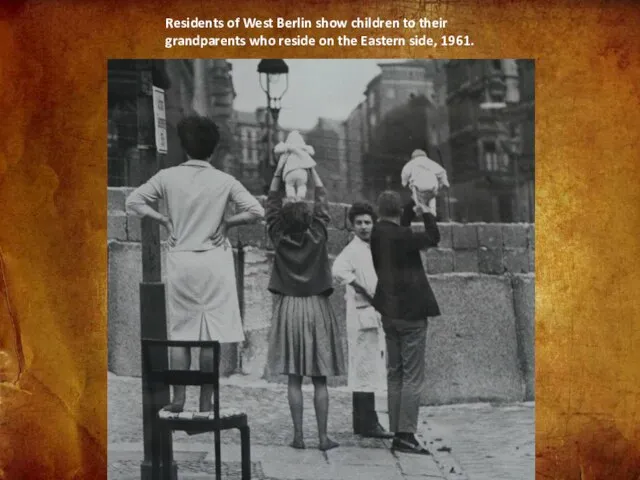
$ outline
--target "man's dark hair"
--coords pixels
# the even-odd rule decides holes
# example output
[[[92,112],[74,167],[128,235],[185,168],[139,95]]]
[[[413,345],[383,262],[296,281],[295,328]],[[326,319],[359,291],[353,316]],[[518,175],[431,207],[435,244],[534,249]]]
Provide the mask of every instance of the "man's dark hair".
[[[192,159],[204,160],[211,156],[218,144],[220,138],[220,134],[217,126],[212,120],[206,117],[195,115],[182,118],[177,127],[178,134],[182,147]]]
[[[301,233],[306,231],[310,226],[313,220],[313,215],[309,206],[304,202],[298,201],[294,202],[288,203],[282,207],[280,215],[282,219],[284,232],[288,234],[293,233]]]
[[[350,222],[352,225],[354,222],[356,217],[362,215],[369,215],[374,223],[377,219],[377,216],[374,210],[373,206],[366,202],[354,202],[350,208],[347,215]]]
[[[378,216],[390,218],[396,218],[401,216],[402,212],[402,201],[400,195],[396,191],[387,190],[380,194],[377,201]]]

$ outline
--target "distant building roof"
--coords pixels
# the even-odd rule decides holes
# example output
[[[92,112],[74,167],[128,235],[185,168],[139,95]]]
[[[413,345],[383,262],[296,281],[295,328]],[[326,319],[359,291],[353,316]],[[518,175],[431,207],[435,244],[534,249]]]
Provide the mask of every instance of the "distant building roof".
[[[395,67],[395,66],[414,67],[424,67],[425,63],[431,61],[428,59],[412,59],[408,60],[393,62],[383,62],[376,64],[381,68],[390,66]]]
[[[379,68],[383,69],[387,67],[418,67],[426,69],[430,74],[434,73],[435,69],[435,60],[431,59],[412,59],[408,60],[389,62],[383,62],[376,64]],[[366,95],[373,85],[378,82],[381,78],[381,72],[369,81],[365,89],[364,95]]]
[[[235,111],[235,119],[237,123],[254,125],[258,125],[259,123],[256,117],[256,112],[251,112]]]
[[[344,121],[342,120],[331,119],[326,117],[318,117],[317,122],[313,130],[332,130],[340,134],[343,132],[344,126]]]
[[[365,90],[363,93],[366,96],[367,93],[371,88],[373,84],[378,82],[380,80],[381,76],[381,74],[377,74],[376,76],[367,83]]]

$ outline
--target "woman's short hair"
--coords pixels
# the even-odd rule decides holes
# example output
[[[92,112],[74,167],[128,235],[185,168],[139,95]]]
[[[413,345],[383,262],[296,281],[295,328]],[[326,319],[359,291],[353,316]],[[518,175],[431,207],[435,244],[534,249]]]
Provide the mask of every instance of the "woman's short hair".
[[[378,214],[382,217],[390,217],[388,218],[400,217],[402,213],[402,201],[399,193],[389,190],[388,190],[381,193],[378,198],[377,203]]]
[[[216,124],[209,118],[197,115],[193,115],[183,118],[178,124],[177,131],[182,147],[186,152],[190,158],[202,160],[206,159],[212,155],[220,139],[220,133]]]
[[[312,223],[313,215],[310,206],[301,201],[288,203],[283,206],[280,213],[285,233],[300,233],[306,231]]]
[[[369,215],[374,223],[377,219],[377,216],[374,210],[373,206],[366,202],[354,202],[350,208],[349,208],[347,216],[351,224],[353,224],[357,216],[364,215]]]

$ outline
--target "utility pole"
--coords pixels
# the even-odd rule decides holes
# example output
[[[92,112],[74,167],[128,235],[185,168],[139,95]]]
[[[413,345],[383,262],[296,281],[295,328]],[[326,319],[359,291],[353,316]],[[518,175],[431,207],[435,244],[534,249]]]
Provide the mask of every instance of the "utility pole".
[[[273,163],[272,119],[271,109],[270,84],[270,77],[267,75],[266,83],[267,109],[265,113],[266,117],[267,135],[267,151],[266,162],[264,170],[264,174],[265,194],[268,194],[271,181],[271,170]]]
[[[148,218],[141,218],[142,269],[142,281],[140,285],[140,338],[167,339],[165,290],[161,275],[161,250],[159,224]],[[146,181],[158,172],[164,161],[164,155],[157,152],[155,137],[155,127],[153,95],[154,79],[160,88],[166,88],[166,77],[157,73],[154,78],[154,65],[152,60],[137,60],[136,64],[138,89],[137,94],[137,137],[142,179]],[[168,386],[159,393],[160,398],[153,399],[145,379],[142,386],[143,416],[143,435],[144,457],[141,466],[141,480],[153,480],[153,465],[157,465],[162,472],[167,466],[161,464],[160,445],[162,439],[161,433],[155,429],[157,413],[152,405],[156,403],[169,404],[170,398]],[[166,349],[153,351],[151,360],[156,368],[168,368],[168,361]],[[173,478],[177,478],[177,466],[172,461]]]

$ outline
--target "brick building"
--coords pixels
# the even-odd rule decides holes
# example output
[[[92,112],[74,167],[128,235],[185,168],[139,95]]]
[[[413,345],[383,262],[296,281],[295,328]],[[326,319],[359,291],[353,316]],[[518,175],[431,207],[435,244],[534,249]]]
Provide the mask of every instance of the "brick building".
[[[268,112],[264,106],[252,112],[234,111],[231,123],[236,144],[237,161],[236,176],[250,192],[257,195],[264,193],[264,180],[263,176],[265,159],[268,147],[267,126],[266,116]],[[279,128],[272,136],[273,147],[277,142],[284,141],[292,129]],[[299,130],[303,137],[304,132]]]
[[[372,130],[386,114],[396,107],[407,103],[411,97],[425,95],[429,100],[434,100],[435,92],[433,74],[433,69],[430,62],[418,61],[406,61],[378,64],[381,72],[369,82],[364,93],[366,101],[367,121],[369,128],[369,135],[373,134]]]
[[[453,218],[458,221],[514,222],[533,221],[534,144],[533,140],[534,100],[534,72],[533,61],[499,60],[451,60],[446,64],[447,98],[449,117],[449,143],[451,159],[452,194],[456,200],[453,210]]]
[[[347,164],[346,135],[344,122],[326,118],[320,117],[314,127],[305,134],[306,142],[314,148],[315,152],[314,158],[317,163],[317,170],[323,181],[329,193],[331,201],[338,202],[345,202],[348,196],[347,181]]]
[[[231,73],[231,64],[225,60],[168,60],[153,63],[158,69],[162,69],[169,82],[165,95],[168,153],[164,155],[162,167],[169,167],[180,163],[185,160],[177,135],[177,125],[180,119],[189,114],[197,113],[210,116],[218,125],[221,131],[222,139],[212,162],[218,167],[235,174],[234,167],[237,163],[234,158],[233,138],[230,125],[235,95]],[[108,186],[136,186],[146,180],[141,175],[138,163],[137,136],[137,77],[135,60],[110,60],[108,66]]]
[[[362,100],[352,111],[344,122],[345,140],[345,159],[347,167],[346,179],[347,195],[347,202],[351,203],[363,199],[365,188],[365,182],[362,165],[363,155],[367,152],[368,144],[365,140],[368,136],[366,117],[366,104]]]
[[[376,129],[391,112],[410,103],[412,98],[423,97],[428,100],[425,104],[425,142],[421,142],[420,147],[428,149],[430,157],[443,162],[447,160],[448,149],[436,150],[442,139],[447,137],[446,87],[443,91],[438,82],[438,75],[442,75],[444,61],[426,60],[411,60],[397,62],[379,63],[380,73],[367,84],[364,93],[364,98],[354,109],[345,122],[348,175],[348,182],[351,200],[363,197],[373,202],[382,188],[396,188],[401,170],[394,167],[393,172],[376,169],[373,165],[362,165],[376,160],[385,163],[386,159],[370,160],[377,153],[371,151],[375,141]],[[393,162],[401,164],[405,156],[408,162],[411,151],[402,152],[401,158],[393,157]],[[372,178],[379,174],[386,178]],[[408,149],[412,139],[407,139]]]

